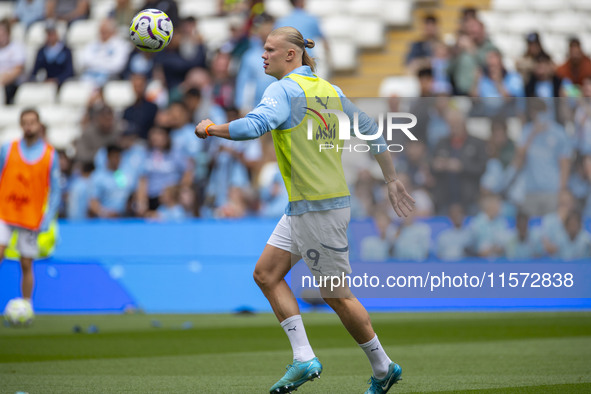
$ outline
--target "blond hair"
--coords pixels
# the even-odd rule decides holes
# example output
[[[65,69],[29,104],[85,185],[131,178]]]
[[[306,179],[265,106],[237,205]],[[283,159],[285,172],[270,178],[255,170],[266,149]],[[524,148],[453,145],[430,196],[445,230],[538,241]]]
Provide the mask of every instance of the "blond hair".
[[[314,59],[309,56],[305,48],[312,48],[315,46],[315,42],[311,39],[304,39],[302,35],[298,30],[294,28],[289,26],[280,27],[272,31],[269,35],[275,36],[279,35],[283,36],[285,40],[298,48],[302,50],[302,64],[310,67],[313,72],[316,66]]]

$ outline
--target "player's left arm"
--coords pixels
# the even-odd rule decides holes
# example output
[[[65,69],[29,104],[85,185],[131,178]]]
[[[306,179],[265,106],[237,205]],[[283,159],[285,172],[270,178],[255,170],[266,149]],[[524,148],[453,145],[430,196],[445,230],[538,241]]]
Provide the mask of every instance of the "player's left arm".
[[[48,230],[51,222],[56,216],[58,207],[60,203],[61,196],[60,183],[60,175],[59,160],[57,152],[54,151],[54,156],[52,162],[52,167],[50,173],[50,186],[48,202],[47,209],[44,215],[40,230],[43,232]]]

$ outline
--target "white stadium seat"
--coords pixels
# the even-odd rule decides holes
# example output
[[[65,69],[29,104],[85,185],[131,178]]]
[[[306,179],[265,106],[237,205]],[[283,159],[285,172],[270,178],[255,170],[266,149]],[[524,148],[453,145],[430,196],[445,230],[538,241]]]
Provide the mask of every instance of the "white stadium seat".
[[[95,88],[93,84],[87,81],[83,81],[67,80],[61,87],[59,93],[59,101],[62,105],[75,106],[86,106],[89,100],[89,99]]]
[[[5,104],[5,89],[0,88],[0,107],[1,109]]]
[[[344,9],[343,2],[339,0],[307,0],[305,4],[306,10],[312,14],[321,17],[329,16],[344,12],[343,7]]]
[[[526,44],[525,39],[522,35],[500,34],[495,34],[490,36],[493,43],[501,52],[504,57],[508,57],[512,59],[516,59],[522,56],[525,52],[526,48]]]
[[[381,17],[384,12],[384,7],[386,2],[382,0],[350,0],[347,5],[347,9],[349,14],[359,16],[369,16],[377,18]]]
[[[265,0],[265,12],[266,12],[275,18],[279,18],[283,17],[287,15],[291,12],[293,8],[289,0]]]
[[[357,48],[350,40],[335,39],[333,40],[329,40],[330,52],[329,51],[330,59],[330,63],[334,71],[349,71],[354,70],[357,66]]]
[[[331,38],[340,38],[353,39],[359,32],[356,27],[357,22],[357,18],[352,16],[335,15],[321,19],[321,27],[323,32],[326,37]]]
[[[525,1],[527,8],[533,11],[538,12],[542,12],[549,13],[561,11],[565,9],[569,9],[570,5],[568,0],[563,0],[559,1],[553,0],[527,0]]]
[[[545,25],[548,31],[556,33],[566,34],[571,35],[581,31],[585,29],[585,22],[582,16],[573,11],[566,11],[564,12],[556,13],[549,16]]]
[[[134,92],[130,81],[109,81],[104,87],[103,92],[104,98],[106,103],[112,107],[119,110],[123,109],[128,106],[134,103],[136,97]]]
[[[591,2],[588,0],[569,0],[570,5],[576,10],[590,12],[591,10]]]
[[[7,18],[11,18],[14,17],[14,7],[16,2],[12,2],[12,1],[8,2],[4,1],[4,2],[0,1],[0,20]]]
[[[526,5],[524,1],[520,0],[492,0],[490,8],[497,11],[506,12],[518,12],[526,10]]]
[[[43,20],[32,24],[26,34],[26,45],[37,49],[45,43],[46,39],[46,24]],[[61,40],[65,37],[67,30],[67,24],[61,21],[56,23],[56,28],[59,36]]]
[[[14,105],[3,106],[0,112],[0,129],[2,128],[19,127],[20,119],[20,114],[22,110],[22,107]]]
[[[540,33],[540,39],[543,46],[549,53],[555,62],[557,62],[557,58],[562,59],[565,57],[568,50],[568,36],[563,34]]]
[[[25,106],[36,106],[44,104],[52,104],[56,102],[57,84],[53,83],[44,83],[28,82],[20,85],[16,93],[14,100],[16,105]]]
[[[500,32],[504,31],[505,19],[504,13],[483,10],[479,12],[479,17],[484,24],[487,32],[492,35]]]
[[[25,38],[26,40],[25,33],[25,29],[23,24],[17,23],[12,25],[11,30],[11,40],[25,44]]]
[[[66,41],[68,45],[72,50],[86,46],[90,42],[97,40],[98,34],[99,20],[79,20],[72,23],[68,31]]]
[[[101,0],[99,1],[92,1],[91,6],[90,13],[91,19],[97,20],[101,20],[108,16],[111,11],[116,7],[116,0]]]
[[[533,31],[540,31],[545,29],[545,22],[548,18],[532,12],[522,12],[520,13],[514,13],[506,16],[504,27],[505,32],[513,34],[525,35]]]
[[[38,107],[41,121],[49,127],[77,124],[82,120],[85,110],[83,106],[77,107],[71,107],[63,105],[46,105]]]
[[[357,23],[358,31],[362,32],[364,33],[355,35],[355,43],[361,48],[381,48],[385,43],[385,28],[384,24],[374,18],[369,18],[358,18]]]
[[[21,128],[18,126],[14,127],[10,127],[2,129],[0,129],[0,145],[9,142],[13,141],[17,139],[21,138],[23,133]]]
[[[486,117],[470,117],[466,119],[466,127],[468,134],[481,139],[488,140],[491,134],[491,119]]]
[[[392,76],[384,79],[380,85],[379,92],[380,97],[389,97],[393,95],[400,97],[418,97],[420,92],[420,86],[417,78],[413,76]]]
[[[230,26],[230,19],[221,17],[219,18],[206,18],[199,21],[197,27],[199,33],[204,39],[208,46],[214,48],[219,48],[223,43],[229,39],[231,35]]]
[[[81,134],[81,128],[77,125],[66,125],[62,126],[48,127],[47,134],[47,139],[49,143],[53,146],[58,149],[65,149],[71,146],[76,138],[78,138]]]
[[[178,2],[179,15],[182,17],[192,16],[196,18],[215,16],[219,13],[218,6],[218,2],[207,0],[183,0]]]
[[[399,27],[404,27],[412,25],[412,12],[414,4],[412,0],[388,0],[384,5],[383,11],[380,15],[382,19],[388,26]]]

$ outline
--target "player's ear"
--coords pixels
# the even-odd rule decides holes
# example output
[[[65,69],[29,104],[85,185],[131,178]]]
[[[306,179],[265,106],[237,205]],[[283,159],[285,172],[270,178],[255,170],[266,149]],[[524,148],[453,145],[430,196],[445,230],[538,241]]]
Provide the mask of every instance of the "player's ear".
[[[291,48],[289,48],[287,53],[286,60],[286,61],[290,62],[294,60],[296,56],[296,52],[295,49]]]

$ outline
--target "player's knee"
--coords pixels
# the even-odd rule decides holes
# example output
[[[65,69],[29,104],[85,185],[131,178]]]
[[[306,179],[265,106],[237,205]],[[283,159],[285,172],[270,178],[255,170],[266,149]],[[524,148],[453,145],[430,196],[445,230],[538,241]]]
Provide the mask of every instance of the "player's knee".
[[[264,288],[268,286],[270,281],[269,279],[269,275],[263,270],[255,268],[254,272],[253,273],[253,278],[255,282],[260,288]]]

